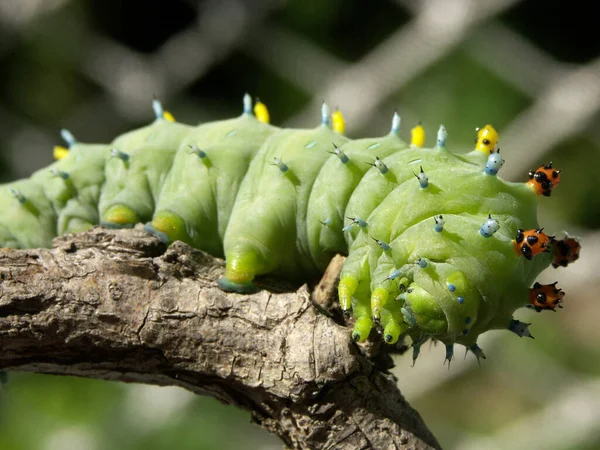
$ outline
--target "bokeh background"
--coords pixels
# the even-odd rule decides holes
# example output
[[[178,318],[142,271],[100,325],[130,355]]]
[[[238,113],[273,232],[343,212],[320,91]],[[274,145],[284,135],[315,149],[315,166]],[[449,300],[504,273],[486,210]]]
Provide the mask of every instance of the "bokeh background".
[[[320,103],[325,100],[345,113],[350,138],[385,134],[396,107],[403,118],[403,135],[420,120],[428,131],[428,144],[433,145],[437,128],[442,122],[450,132],[449,145],[452,150],[470,149],[476,127],[490,122],[501,132],[500,145],[506,162],[501,176],[516,181],[525,179],[527,171],[551,160],[563,171],[563,181],[551,198],[542,198],[539,217],[546,230],[561,235],[564,229],[582,238],[582,259],[571,268],[546,272],[545,281],[556,281],[567,293],[565,308],[556,314],[521,311],[517,318],[530,323],[535,339],[520,339],[508,332],[487,333],[481,344],[489,358],[478,365],[473,355],[458,355],[449,370],[442,366],[444,351],[440,346],[425,349],[413,369],[409,355],[398,357],[395,370],[402,392],[421,413],[445,449],[600,449],[600,279],[596,273],[600,264],[600,58],[597,19],[588,1],[476,0],[277,0],[171,0],[0,0],[0,176],[3,181],[24,176],[50,163],[61,126],[70,129],[81,141],[109,142],[118,134],[153,120],[150,102],[156,95],[181,122],[194,123],[239,115],[244,91],[260,97],[270,108],[273,123],[283,126],[312,126],[318,124]],[[281,449],[279,441],[251,424],[249,414],[179,389],[120,384],[91,380],[11,373],[8,384],[0,388],[0,450],[209,449]]]

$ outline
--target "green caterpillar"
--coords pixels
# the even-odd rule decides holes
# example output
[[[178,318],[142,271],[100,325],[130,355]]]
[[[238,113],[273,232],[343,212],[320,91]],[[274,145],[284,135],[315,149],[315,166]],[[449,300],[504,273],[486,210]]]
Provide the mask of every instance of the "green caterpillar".
[[[508,329],[520,336],[530,336],[528,325],[512,318],[515,310],[526,305],[539,310],[560,307],[564,293],[553,285],[534,284],[537,275],[551,263],[564,266],[578,257],[580,244],[573,238],[556,241],[537,227],[536,212],[539,194],[548,196],[560,180],[560,172],[549,164],[529,173],[528,183],[509,183],[495,176],[504,163],[497,148],[498,135],[490,125],[478,130],[475,150],[464,154],[451,153],[446,147],[447,132],[441,125],[435,148],[422,148],[425,137],[422,126],[414,127],[410,146],[399,137],[400,117],[395,113],[389,135],[351,141],[343,136],[344,121],[340,112],[330,115],[324,103],[320,125],[312,129],[280,129],[270,125],[267,108],[258,101],[253,110],[251,97],[245,96],[242,116],[192,127],[175,122],[156,100],[153,105],[156,117],[154,123],[116,138],[110,145],[81,144],[65,129],[62,133],[70,148],[55,148],[56,162],[27,179],[0,186],[0,244],[5,247],[22,248],[49,247],[54,236],[86,230],[99,223],[110,227],[128,227],[140,222],[167,243],[179,240],[226,259],[226,274],[219,282],[223,289],[241,292],[254,291],[253,279],[260,274],[272,274],[294,280],[304,280],[321,274],[335,253],[347,254],[339,286],[339,301],[343,311],[354,311],[353,339],[365,342],[373,329],[382,330],[385,342],[393,344],[406,335],[413,339],[413,359],[426,339],[436,339],[446,344],[446,360],[452,360],[454,343],[463,344],[478,357],[485,357],[477,344],[477,336],[490,329]]]

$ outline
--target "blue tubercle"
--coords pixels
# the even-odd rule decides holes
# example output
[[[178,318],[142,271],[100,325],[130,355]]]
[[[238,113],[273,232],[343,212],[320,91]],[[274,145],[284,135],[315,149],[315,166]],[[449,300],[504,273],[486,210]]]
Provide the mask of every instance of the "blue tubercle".
[[[436,232],[440,233],[443,231],[444,225],[444,220],[442,215],[438,215],[440,216],[434,217],[435,222],[434,229]]]
[[[246,93],[243,98],[243,113],[246,114],[251,115],[252,113],[252,100],[251,96],[247,93]]]
[[[18,190],[13,188],[9,188],[9,190],[15,199],[21,204],[23,204],[27,202],[27,198]]]
[[[375,238],[372,238],[378,245],[383,251],[387,251],[391,250],[391,249],[390,245],[383,241],[379,240]]]
[[[280,159],[276,157],[274,157],[272,164],[278,167],[280,171],[284,173],[288,171],[289,167]]]
[[[459,304],[463,304],[464,302],[464,297],[460,296],[459,297],[458,295],[457,300]]]
[[[328,105],[324,102],[322,103],[321,112],[321,124],[325,126],[330,126],[330,114]]]
[[[391,133],[396,135],[399,134],[400,130],[401,123],[401,119],[397,111],[395,111],[393,117],[391,129]]]
[[[491,215],[488,215],[488,218],[484,224],[480,228],[479,232],[484,238],[489,238],[499,230],[500,226],[498,220],[492,218]]]
[[[61,178],[64,180],[66,180],[70,178],[70,177],[69,173],[62,171],[54,169],[53,169],[50,171],[53,177]]]
[[[500,155],[499,149],[496,151],[491,153],[488,158],[484,172],[488,175],[496,175],[499,171],[505,161]]]
[[[421,189],[424,189],[428,187],[428,178],[424,172],[422,166],[420,166],[420,173],[417,175],[416,173],[414,174],[418,181]]]
[[[446,142],[448,135],[448,134],[444,126],[445,125],[440,125],[440,127],[437,134],[437,147],[442,148],[446,147]]]
[[[455,292],[456,290],[456,286],[454,284],[448,283],[447,282],[447,286],[450,292]]]
[[[321,224],[325,226],[329,226],[332,222],[332,219],[329,217],[327,218],[323,221],[321,221]]]
[[[373,163],[367,163],[370,165],[375,167],[379,170],[381,174],[385,174],[387,173],[389,169],[388,168],[383,161],[381,161],[379,157],[376,157],[375,162]]]
[[[160,101],[156,99],[154,99],[152,103],[152,107],[155,115],[155,120],[160,120],[164,119],[164,111],[162,105]]]
[[[207,153],[204,151],[200,149],[195,145],[189,145],[190,149],[189,153],[191,153],[196,154],[199,158],[203,159],[207,157]]]
[[[62,138],[67,144],[69,148],[73,146],[73,145],[77,143],[77,141],[73,135],[69,130],[65,129],[61,129],[60,133]]]
[[[129,154],[126,153],[119,150],[115,148],[110,149],[111,157],[114,157],[120,159],[125,163],[128,163],[130,158]]]
[[[354,225],[358,225],[359,227],[363,229],[367,227],[368,223],[365,221],[357,217],[351,218],[352,217],[347,217],[348,219],[352,221],[352,223],[344,227],[342,231],[347,232],[345,231],[350,231]]]
[[[349,161],[349,157],[344,153],[342,149],[338,147],[334,142],[333,144],[334,148],[334,152],[328,152],[334,154],[339,158],[342,163],[343,164],[347,164]]]

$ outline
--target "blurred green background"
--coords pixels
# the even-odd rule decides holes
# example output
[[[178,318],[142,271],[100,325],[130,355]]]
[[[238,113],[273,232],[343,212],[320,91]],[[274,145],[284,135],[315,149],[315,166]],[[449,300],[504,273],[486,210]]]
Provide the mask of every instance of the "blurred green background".
[[[500,132],[500,144],[506,163],[501,176],[516,181],[525,179],[527,171],[551,160],[563,171],[562,183],[550,199],[541,198],[540,223],[560,236],[563,229],[583,238],[582,260],[567,269],[546,272],[544,281],[556,281],[567,293],[565,308],[556,314],[521,311],[517,318],[530,323],[535,340],[521,339],[507,332],[488,333],[481,343],[488,357],[479,368],[473,356],[457,357],[449,370],[443,366],[443,348],[423,349],[414,369],[409,356],[399,357],[394,370],[403,393],[420,412],[445,449],[600,449],[600,308],[596,294],[600,287],[596,269],[600,264],[600,199],[596,161],[600,155],[600,47],[597,35],[597,18],[584,1],[483,0],[376,1],[356,0],[216,0],[212,1],[0,0],[0,180],[22,177],[50,163],[61,126],[70,129],[81,141],[109,142],[118,134],[152,120],[151,99],[157,95],[180,122],[194,123],[239,115],[244,92],[260,97],[269,106],[273,124],[285,126],[312,126],[319,121],[319,106],[323,99],[345,112],[350,138],[384,134],[395,108],[403,118],[403,135],[420,120],[428,131],[428,144],[433,144],[437,127],[443,122],[449,132],[449,148],[464,151],[473,145],[474,128],[491,122]],[[180,389],[118,384],[93,380],[11,373],[8,384],[0,388],[0,450],[59,449],[273,449],[282,447],[278,441],[250,423],[249,414],[207,398],[199,398]]]

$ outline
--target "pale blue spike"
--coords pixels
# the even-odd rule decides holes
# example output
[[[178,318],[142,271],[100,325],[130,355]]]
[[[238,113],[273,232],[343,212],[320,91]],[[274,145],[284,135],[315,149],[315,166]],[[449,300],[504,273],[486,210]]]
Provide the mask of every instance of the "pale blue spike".
[[[70,177],[69,173],[55,169],[50,170],[50,171],[53,177],[59,177],[63,179],[64,180],[68,179]]]
[[[425,268],[428,266],[428,263],[426,259],[424,258],[419,258],[416,262],[420,267],[424,269]]]
[[[152,106],[155,116],[156,120],[162,120],[164,117],[164,111],[162,105],[160,101],[156,99],[155,98],[152,102]]]
[[[330,217],[326,218],[323,222],[322,220],[320,223],[325,226],[329,226],[332,222],[332,219]]]
[[[367,223],[367,222],[357,217],[353,218],[348,218],[350,219],[361,228],[366,228],[368,224]]]
[[[67,144],[69,148],[73,146],[77,141],[73,135],[69,130],[65,129],[61,129],[60,133],[62,138]]]
[[[14,198],[18,200],[20,204],[22,204],[26,203],[27,199],[18,189],[13,188],[9,188],[9,190],[13,196]]]
[[[391,249],[390,245],[383,241],[379,240],[375,238],[372,238],[378,245],[383,251],[387,251],[391,250]]]
[[[531,334],[528,327],[529,327],[530,323],[525,323],[515,319],[512,319],[509,324],[508,329],[515,334],[520,337],[528,337],[535,339]]]
[[[401,122],[401,118],[397,112],[398,111],[395,111],[393,116],[391,129],[391,133],[396,134],[398,134],[400,131]]]
[[[288,167],[282,160],[276,157],[274,157],[272,165],[276,165],[279,169],[280,171],[284,173],[288,171],[289,168]]]
[[[446,355],[444,363],[444,365],[447,360],[448,364],[449,366],[452,359],[453,359],[454,353],[454,344],[447,344],[446,347]]]
[[[478,360],[481,358],[484,359],[486,359],[486,357],[484,353],[480,347],[476,344],[474,344],[470,346],[469,349],[470,350],[474,353]]]
[[[330,114],[328,105],[324,102],[322,103],[321,112],[321,121],[322,125],[329,126],[330,126]]]
[[[246,114],[252,114],[252,100],[251,96],[247,93],[246,93],[243,98],[243,113]]]
[[[399,277],[402,273],[400,269],[396,269],[387,277],[389,280],[393,280]]]
[[[199,158],[203,159],[207,157],[207,153],[204,151],[200,149],[195,145],[191,145],[189,146],[190,148],[189,153],[194,154],[196,154]]]
[[[413,361],[413,367],[420,353],[420,351],[421,343],[414,343],[413,346],[413,353],[412,357]]]
[[[445,125],[440,125],[440,127],[437,134],[437,147],[441,148],[446,146],[446,139],[447,141],[448,134],[444,126]]]
[[[119,150],[115,148],[112,148],[110,151],[112,157],[115,157],[120,159],[126,163],[128,162],[130,157],[129,154],[126,153]]]
[[[361,228],[366,228],[368,224],[367,223],[367,222],[357,217],[353,218],[349,217],[346,217],[352,221],[352,223],[344,227],[342,231],[347,232],[345,231],[350,231],[354,225],[358,225]]]

